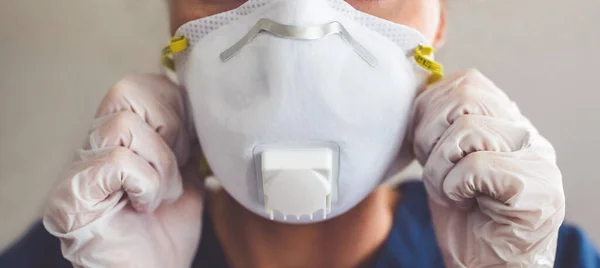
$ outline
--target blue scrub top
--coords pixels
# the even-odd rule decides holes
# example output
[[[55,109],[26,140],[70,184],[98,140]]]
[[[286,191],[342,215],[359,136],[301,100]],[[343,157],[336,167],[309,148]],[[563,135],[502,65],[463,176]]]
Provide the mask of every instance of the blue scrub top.
[[[402,193],[402,200],[397,208],[392,230],[375,258],[374,268],[396,267],[444,267],[442,256],[436,242],[430,214],[427,204],[427,196],[422,182],[409,182],[402,185],[399,189]],[[38,222],[16,243],[0,256],[0,268],[63,268],[72,267],[70,263],[62,257],[59,240],[48,233],[44,228],[42,224]],[[561,268],[600,268],[600,255],[591,242],[579,228],[564,224],[560,227],[555,267]],[[192,267],[224,268],[228,267],[223,250],[216,237],[209,217],[205,213],[204,218],[202,239]]]

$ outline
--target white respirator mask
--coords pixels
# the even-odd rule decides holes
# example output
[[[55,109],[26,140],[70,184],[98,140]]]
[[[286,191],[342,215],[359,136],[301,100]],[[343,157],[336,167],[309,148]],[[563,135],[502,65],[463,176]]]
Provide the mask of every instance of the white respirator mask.
[[[403,168],[412,157],[407,149],[401,154],[401,147],[407,130],[412,102],[418,90],[429,79],[433,81],[441,77],[442,67],[431,59],[432,48],[425,46],[428,42],[417,30],[360,12],[342,0],[249,0],[236,9],[186,23],[179,28],[171,44],[163,50],[163,61],[167,67],[174,68],[181,85],[187,92],[193,120],[205,158],[218,181],[233,198],[250,211],[273,220],[292,223],[311,223],[337,216],[353,208],[394,173]]]

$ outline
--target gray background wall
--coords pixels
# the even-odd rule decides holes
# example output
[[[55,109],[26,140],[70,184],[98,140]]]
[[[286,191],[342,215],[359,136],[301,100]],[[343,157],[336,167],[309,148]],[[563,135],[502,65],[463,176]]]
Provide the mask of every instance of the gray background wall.
[[[158,52],[168,37],[167,19],[163,0],[119,0],[89,1],[61,0],[44,1],[34,0],[0,0],[0,249],[16,238],[38,216],[48,191],[58,177],[59,172],[83,141],[96,107],[106,90],[123,75],[130,72],[158,71]],[[567,217],[569,221],[582,225],[600,245],[600,203],[596,194],[600,186],[600,178],[598,174],[600,143],[600,85],[600,0],[516,0],[486,1],[452,0],[449,9],[449,34],[447,44],[439,57],[450,72],[469,67],[476,67],[493,80],[518,103],[523,111],[557,148],[559,164],[562,168],[567,199]]]

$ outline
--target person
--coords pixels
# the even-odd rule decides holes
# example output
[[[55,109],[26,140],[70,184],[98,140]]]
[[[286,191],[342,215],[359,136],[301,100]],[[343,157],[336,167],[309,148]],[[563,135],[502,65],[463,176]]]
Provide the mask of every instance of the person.
[[[171,0],[170,9],[173,43],[165,49],[164,64],[177,72],[178,85],[163,75],[129,75],[113,86],[100,104],[86,148],[82,149],[50,197],[42,223],[38,223],[0,256],[0,267],[294,267],[600,267],[600,254],[579,228],[563,223],[565,208],[561,174],[552,148],[503,92],[478,71],[468,70],[442,78],[442,68],[432,57],[433,47],[442,47],[445,34],[445,2],[437,0],[247,0],[202,1]],[[396,187],[383,182],[415,157],[424,167],[423,181],[406,182]],[[203,181],[211,171],[221,187],[206,189]]]

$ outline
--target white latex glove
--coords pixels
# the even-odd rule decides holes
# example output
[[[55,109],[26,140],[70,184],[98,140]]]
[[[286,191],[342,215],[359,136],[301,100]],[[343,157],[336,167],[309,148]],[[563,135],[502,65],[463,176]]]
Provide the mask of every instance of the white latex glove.
[[[190,139],[185,123],[184,103],[180,90],[166,78],[158,75],[133,75],[122,80],[112,88],[101,103],[89,140],[88,148],[80,151],[78,159],[73,162],[64,178],[53,192],[48,202],[43,221],[46,228],[51,234],[60,238],[63,255],[77,267],[169,267],[178,268],[189,267],[195,254],[201,231],[202,205],[200,182],[195,165],[198,161],[190,160]],[[179,168],[189,162],[188,166]]]
[[[429,205],[438,242],[447,267],[552,267],[554,262],[558,230],[563,220],[565,205],[561,173],[556,164],[554,149],[522,115],[517,107],[499,88],[477,71],[471,70],[447,78],[431,86],[416,98],[414,110],[414,148],[417,159],[424,167],[424,180],[429,196]]]

